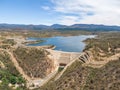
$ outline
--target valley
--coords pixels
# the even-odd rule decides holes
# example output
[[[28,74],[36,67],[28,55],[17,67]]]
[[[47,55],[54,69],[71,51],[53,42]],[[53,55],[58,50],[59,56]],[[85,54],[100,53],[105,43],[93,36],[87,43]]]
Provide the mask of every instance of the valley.
[[[13,65],[19,74],[16,75],[12,74],[14,77],[18,77],[20,75],[23,81],[25,81],[26,82],[17,83],[20,81],[13,83],[11,83],[11,81],[6,82],[6,85],[7,83],[9,89],[15,89],[20,88],[20,90],[27,90],[31,89],[36,90],[74,90],[72,89],[79,90],[89,90],[92,88],[92,90],[96,90],[97,87],[93,87],[94,86],[90,84],[101,74],[97,74],[103,68],[104,71],[109,64],[108,71],[111,65],[113,61],[117,68],[116,62],[118,62],[120,58],[120,49],[119,51],[120,45],[120,39],[119,37],[120,33],[111,32],[105,33],[107,32],[100,32],[95,34],[98,35],[94,38],[89,38],[84,39],[84,43],[86,43],[86,45],[83,49],[82,51],[72,52],[68,52],[56,50],[54,49],[58,46],[57,45],[53,46],[49,45],[37,46],[27,46],[25,42],[27,42],[28,43],[32,41],[30,40],[25,39],[29,37],[35,37],[33,36],[28,36],[20,35],[21,32],[13,33],[15,32],[3,32],[2,30],[1,34],[0,41],[1,42],[0,47],[1,52],[4,52],[0,58],[7,55],[9,56],[10,60],[9,60]],[[108,88],[119,88],[119,81],[120,80],[116,81],[115,82],[117,86],[113,87],[112,85],[115,83],[107,83],[105,87]],[[5,59],[0,59],[1,61],[1,68],[0,70],[4,71],[5,65],[3,61]],[[3,76],[1,80],[2,84],[0,85],[4,85]],[[67,35],[63,34],[63,36],[68,37],[73,36],[71,35]],[[115,78],[119,77],[119,73],[117,73]],[[91,73],[94,73],[95,77],[92,77],[91,74],[94,75]],[[35,33],[40,37],[39,34],[40,33],[32,32]],[[30,32],[24,31],[21,31],[23,32],[28,33]],[[105,84],[108,81],[104,80]],[[49,33],[50,36],[53,33]],[[11,68],[13,67],[9,66],[7,67]],[[120,72],[118,71],[120,70],[116,71],[114,72]],[[109,73],[108,75],[107,73],[108,77],[109,79]],[[42,43],[41,40],[40,43]],[[0,87],[3,88],[3,86]],[[104,86],[101,87],[104,88]],[[46,37],[48,36],[43,36]],[[72,41],[71,44],[73,43]],[[16,80],[15,78],[14,81]]]
[[[120,18],[120,0],[0,0],[0,90],[120,90]]]

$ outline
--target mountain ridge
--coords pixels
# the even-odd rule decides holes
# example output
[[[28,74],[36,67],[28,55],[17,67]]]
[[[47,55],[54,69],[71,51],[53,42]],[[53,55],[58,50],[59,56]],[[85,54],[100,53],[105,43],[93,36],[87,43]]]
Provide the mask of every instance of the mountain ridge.
[[[39,25],[35,25],[29,24],[30,25],[20,24],[0,24],[0,30],[3,29],[7,29],[20,30],[18,29],[23,30],[81,30],[96,31],[120,31],[120,26],[116,26],[114,25],[112,26],[111,24],[111,26],[99,24],[74,24],[69,26],[65,25],[58,24],[54,24],[50,26],[46,25],[41,25],[43,24]]]

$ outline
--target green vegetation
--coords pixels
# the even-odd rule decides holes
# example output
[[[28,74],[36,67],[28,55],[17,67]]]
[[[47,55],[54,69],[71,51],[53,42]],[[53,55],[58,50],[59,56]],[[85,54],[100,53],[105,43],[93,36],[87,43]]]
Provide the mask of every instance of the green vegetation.
[[[3,45],[5,44],[1,45],[0,44],[0,48],[6,49],[10,49],[12,47],[9,45]]]
[[[39,78],[43,78],[48,74],[50,73],[52,68],[54,67],[53,65],[53,61],[48,58],[47,55],[49,54],[46,50],[42,49],[38,49],[33,47],[34,48],[28,47],[30,48],[18,47],[17,49],[13,51],[14,55],[16,58],[18,62],[28,76],[33,77]]]
[[[1,66],[0,71],[0,79],[2,82],[0,85],[0,90],[12,90],[12,87],[7,86],[10,84],[14,85],[17,84],[19,85],[19,88],[18,86],[19,90],[21,90],[25,89],[25,86],[22,86],[22,84],[25,84],[25,81],[16,69],[10,59],[10,56],[6,53],[8,52],[2,51],[0,51],[0,63],[1,61],[0,68]]]
[[[58,72],[60,72],[65,68],[63,67],[59,67],[58,70]]]
[[[6,49],[10,49],[11,47],[12,46],[16,44],[17,43],[13,40],[15,39],[4,39],[6,38],[2,39],[0,42],[1,42],[0,48]]]
[[[3,44],[7,44],[12,46],[16,44],[17,43],[13,40],[15,39],[6,39],[2,41]]]

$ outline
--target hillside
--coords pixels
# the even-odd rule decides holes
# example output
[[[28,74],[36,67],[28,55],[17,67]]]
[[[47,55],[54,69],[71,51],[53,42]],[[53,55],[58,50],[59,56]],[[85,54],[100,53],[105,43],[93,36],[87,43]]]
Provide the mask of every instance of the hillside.
[[[11,90],[16,89],[25,90],[26,89],[27,90],[25,86],[25,82],[26,82],[24,79],[16,69],[14,65],[11,60],[10,56],[6,51],[2,50],[0,50],[0,90]]]
[[[31,48],[33,47],[29,48],[19,47],[13,51],[13,53],[20,66],[21,67],[22,67],[25,73],[31,78],[44,78],[54,70],[54,62],[47,57],[47,55],[50,53],[48,52],[43,49]]]
[[[95,39],[88,39],[84,41],[88,44],[87,45],[84,51],[84,52],[89,50],[92,54],[92,55],[88,62],[86,60],[86,63],[83,63],[78,60],[71,65],[72,66],[67,67],[67,68],[59,79],[56,80],[56,78],[57,76],[52,79],[46,84],[40,88],[35,90],[119,90],[120,88],[120,51],[120,33],[102,33]]]
[[[25,35],[20,32],[3,32],[2,30],[1,34],[0,39],[1,46],[0,44],[0,90],[4,90],[4,88],[7,90],[26,90],[30,89],[37,90],[119,90],[120,88],[120,56],[120,33],[118,32],[98,32],[96,38],[88,39],[84,41],[87,44],[85,48],[82,53],[80,53],[74,56],[74,61],[72,57],[72,53],[66,52],[67,53],[60,51],[50,50],[46,50],[39,46],[38,47],[34,46],[24,46],[23,42],[26,41],[24,37],[28,37],[33,35],[32,34],[37,37],[47,37],[46,36],[46,33],[48,33],[47,35],[51,35],[52,33],[47,32],[45,33],[41,36],[41,33],[35,32],[29,32],[28,35],[24,36]],[[64,61],[68,61],[65,65]],[[64,34],[60,34],[58,35],[62,35]],[[55,34],[56,35],[59,33]],[[3,46],[6,45],[8,46]],[[52,51],[54,52],[49,52]]]
[[[119,90],[120,88],[120,78],[119,80],[120,74],[120,68],[119,70],[120,66],[119,67],[120,63],[120,58],[119,60],[110,62],[108,64],[101,68],[95,69],[96,68],[87,67],[83,67],[80,62],[76,62],[71,65],[62,76],[61,78],[54,82],[50,82],[44,86],[39,89],[36,90]]]

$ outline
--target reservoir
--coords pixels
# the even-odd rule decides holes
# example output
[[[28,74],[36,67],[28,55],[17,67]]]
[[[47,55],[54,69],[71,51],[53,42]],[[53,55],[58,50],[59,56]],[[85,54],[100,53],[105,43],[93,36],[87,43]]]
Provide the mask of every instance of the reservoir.
[[[27,39],[28,40],[42,40],[44,41],[39,43],[33,44],[29,44],[26,46],[36,46],[51,45],[55,45],[56,46],[55,50],[63,51],[70,52],[82,52],[85,47],[85,43],[83,41],[87,39],[88,38],[93,38],[97,35],[81,35],[79,36],[68,36],[66,37],[62,36],[58,36],[46,38],[36,38],[32,37]]]

